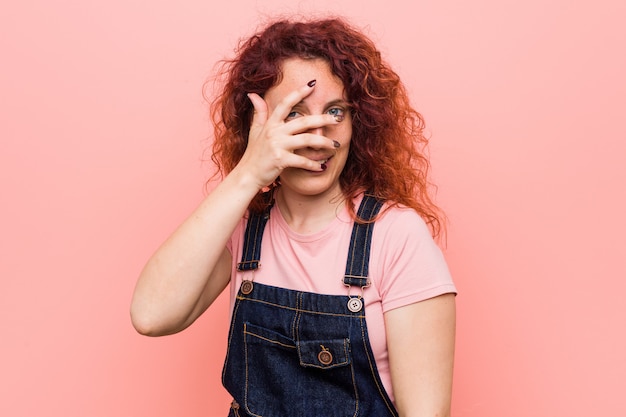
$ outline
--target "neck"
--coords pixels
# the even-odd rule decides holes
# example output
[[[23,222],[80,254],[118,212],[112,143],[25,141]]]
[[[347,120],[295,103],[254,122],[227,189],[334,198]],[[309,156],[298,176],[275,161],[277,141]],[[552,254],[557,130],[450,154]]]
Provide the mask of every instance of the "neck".
[[[311,234],[321,230],[336,218],[343,208],[346,202],[344,197],[340,190],[337,192],[313,196],[309,196],[288,192],[290,191],[280,187],[276,191],[275,199],[283,217],[289,226],[294,232],[302,234]]]

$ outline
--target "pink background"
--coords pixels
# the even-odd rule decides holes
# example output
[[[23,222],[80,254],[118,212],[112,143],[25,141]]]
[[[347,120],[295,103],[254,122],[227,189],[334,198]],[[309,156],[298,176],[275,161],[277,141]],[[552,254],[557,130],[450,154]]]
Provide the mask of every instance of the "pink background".
[[[176,336],[154,339],[138,336],[130,326],[128,307],[135,279],[150,253],[201,199],[211,164],[201,162],[210,132],[201,87],[219,58],[229,56],[239,37],[249,33],[263,16],[279,13],[330,11],[342,14],[369,32],[405,81],[416,107],[424,114],[432,140],[432,158],[440,201],[451,219],[446,255],[460,292],[453,412],[456,417],[488,417],[625,415],[626,341],[624,295],[626,288],[626,77],[626,5],[625,1],[507,0],[404,2],[350,0],[306,2],[234,0],[224,2],[151,0],[65,1],[28,0],[4,2],[0,15],[0,190],[2,197],[0,224],[0,416],[188,416],[225,416],[228,399],[220,384],[227,323],[227,300],[223,298],[190,329]]]

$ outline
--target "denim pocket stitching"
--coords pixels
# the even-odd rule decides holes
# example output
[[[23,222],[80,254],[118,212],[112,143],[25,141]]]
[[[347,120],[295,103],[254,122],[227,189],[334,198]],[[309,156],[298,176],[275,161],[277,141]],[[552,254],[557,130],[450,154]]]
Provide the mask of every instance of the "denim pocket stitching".
[[[321,340],[303,341],[297,342],[296,346],[298,350],[299,361],[301,366],[321,369],[325,370],[348,365],[351,362],[348,348],[349,344],[349,339],[346,338],[342,339]],[[337,356],[337,347],[341,347],[342,354],[337,362],[335,362],[329,365],[318,365],[317,355],[306,350],[303,348],[310,345],[320,346],[329,346],[333,347],[332,351],[334,351],[335,359]]]

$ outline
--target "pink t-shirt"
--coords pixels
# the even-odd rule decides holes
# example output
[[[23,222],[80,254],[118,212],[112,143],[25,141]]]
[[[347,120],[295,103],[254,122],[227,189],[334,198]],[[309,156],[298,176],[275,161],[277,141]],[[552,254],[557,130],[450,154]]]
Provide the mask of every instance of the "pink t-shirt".
[[[440,249],[434,242],[424,221],[412,208],[392,208],[375,222],[372,240],[369,268],[371,284],[363,293],[369,337],[381,379],[388,393],[393,400],[383,315],[387,311],[447,293],[457,293]],[[302,235],[291,230],[280,212],[278,205],[274,205],[264,232],[261,249],[261,266],[257,271],[238,272],[235,265],[241,260],[243,240],[247,219],[243,219],[235,230],[228,247],[233,257],[233,266],[230,290],[233,301],[244,277],[265,284],[294,290],[335,295],[348,295],[348,290],[343,281],[353,222],[346,208],[324,229],[314,234]],[[351,295],[357,295],[361,289],[352,287]],[[357,209],[362,197],[354,201]]]

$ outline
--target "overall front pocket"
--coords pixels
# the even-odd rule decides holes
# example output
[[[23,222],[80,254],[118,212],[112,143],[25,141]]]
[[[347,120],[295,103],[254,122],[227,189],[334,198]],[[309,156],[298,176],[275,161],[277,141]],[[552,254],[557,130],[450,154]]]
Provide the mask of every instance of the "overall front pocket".
[[[275,331],[248,323],[244,323],[244,331],[246,372],[245,385],[245,407],[250,414],[266,417],[296,416],[303,417],[342,417],[355,416],[357,411],[357,399],[353,368],[350,356],[350,344],[347,338],[337,339],[296,341]]]

